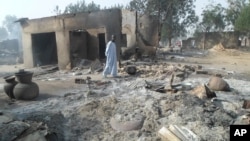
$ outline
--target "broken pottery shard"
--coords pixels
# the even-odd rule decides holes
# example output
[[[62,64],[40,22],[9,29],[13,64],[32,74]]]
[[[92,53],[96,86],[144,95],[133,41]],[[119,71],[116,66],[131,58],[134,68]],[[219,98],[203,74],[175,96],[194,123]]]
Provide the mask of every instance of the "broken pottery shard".
[[[111,127],[115,130],[120,131],[128,131],[137,130],[141,129],[144,122],[143,118],[142,120],[137,120],[125,121],[121,122],[116,120],[117,119],[111,118],[110,123]]]
[[[250,109],[250,100],[244,100],[243,107],[242,108],[246,109]]]
[[[227,82],[223,79],[217,76],[212,76],[209,81],[208,83],[208,87],[212,90],[217,91],[230,91],[230,88]]]
[[[161,137],[163,141],[181,141],[181,139],[179,138],[169,130],[165,127],[162,127],[158,132],[159,136]]]
[[[201,99],[211,98],[216,97],[216,94],[213,92],[204,84],[205,85],[202,85],[198,86],[191,91],[191,94],[196,96],[200,98]]]
[[[132,75],[136,74],[137,68],[136,70],[136,66],[132,65],[126,66],[126,69],[125,69],[128,74]]]

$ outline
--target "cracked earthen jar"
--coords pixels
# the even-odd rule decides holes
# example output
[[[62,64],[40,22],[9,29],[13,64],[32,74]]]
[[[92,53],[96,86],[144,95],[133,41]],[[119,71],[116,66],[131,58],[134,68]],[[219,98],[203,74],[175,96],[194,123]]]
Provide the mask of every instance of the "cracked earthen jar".
[[[17,81],[15,81],[15,76],[8,76],[4,77],[4,78],[6,82],[4,85],[4,90],[5,92],[8,96],[9,97],[12,99],[14,99],[15,98],[13,92],[14,87],[17,85]]]
[[[14,97],[19,100],[31,100],[35,98],[39,95],[39,88],[37,84],[33,82],[32,81],[33,72],[31,72],[22,70],[17,73],[15,73],[16,78],[19,83],[14,87]]]

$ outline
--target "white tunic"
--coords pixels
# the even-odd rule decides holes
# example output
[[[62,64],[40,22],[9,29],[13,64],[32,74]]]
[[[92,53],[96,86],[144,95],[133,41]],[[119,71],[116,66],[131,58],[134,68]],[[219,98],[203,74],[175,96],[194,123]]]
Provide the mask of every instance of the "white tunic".
[[[103,73],[104,76],[111,74],[113,76],[117,76],[117,62],[116,47],[115,43],[111,41],[109,41],[106,47],[105,53],[106,57],[106,65],[104,70]]]

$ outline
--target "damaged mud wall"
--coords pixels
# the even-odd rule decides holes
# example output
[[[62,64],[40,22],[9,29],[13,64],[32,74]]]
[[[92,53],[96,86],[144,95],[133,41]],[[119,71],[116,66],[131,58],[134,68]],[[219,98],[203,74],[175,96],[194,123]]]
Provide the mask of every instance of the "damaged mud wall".
[[[117,38],[116,42],[117,46],[117,54],[119,58],[121,35],[121,11],[118,9],[113,9],[111,10],[104,10],[96,12],[81,13],[73,14],[69,14],[43,18],[30,20],[26,21],[25,25],[22,23],[23,33],[23,41],[24,61],[25,67],[34,67],[36,62],[32,59],[34,55],[32,50],[33,50],[31,34],[53,32],[55,32],[56,36],[57,51],[58,57],[58,65],[60,69],[66,69],[71,63],[70,47],[71,43],[70,42],[70,31],[77,30],[79,29],[88,31],[88,29],[105,29],[100,32],[106,31],[103,33],[94,33],[90,32],[87,41],[88,41],[87,46],[87,59],[93,59],[99,58],[99,43],[98,34],[105,34],[105,39],[107,43],[113,33]],[[100,30],[95,30],[99,32]]]
[[[155,16],[145,15],[140,16],[135,12],[127,11],[123,11],[122,32],[127,34],[127,48],[122,48],[122,55],[123,59],[127,59],[135,53],[135,48],[138,47],[141,54],[149,55],[150,56],[152,55],[152,51],[154,51],[153,47],[157,45],[158,39],[158,22],[156,17]]]
[[[158,22],[157,17],[148,15],[138,16],[137,28],[138,30],[137,35],[139,40],[138,44],[140,47],[147,46],[156,46],[158,41]]]
[[[126,35],[126,43],[128,45],[123,47],[132,47],[136,45],[136,12],[134,11],[122,10],[122,33],[125,37]]]
[[[87,58],[91,60],[98,59],[100,58],[99,53],[99,39],[98,35],[101,34],[105,34],[105,36],[106,44],[110,39],[112,34],[116,35],[117,39],[116,41],[118,58],[119,56],[120,49],[121,29],[121,11],[118,9],[113,9],[111,10],[104,10],[96,12],[86,13],[82,13],[76,14],[73,18],[69,18],[65,19],[65,28],[68,29],[72,29],[77,28],[86,29],[89,34],[88,38],[87,47],[88,45],[87,52]]]
[[[205,49],[209,49],[216,45],[220,43],[222,43],[225,48],[234,48],[238,47],[239,32],[209,32],[205,34],[205,44],[204,41],[204,33],[199,33],[195,41],[198,48],[204,49],[203,48],[204,44],[205,45]]]

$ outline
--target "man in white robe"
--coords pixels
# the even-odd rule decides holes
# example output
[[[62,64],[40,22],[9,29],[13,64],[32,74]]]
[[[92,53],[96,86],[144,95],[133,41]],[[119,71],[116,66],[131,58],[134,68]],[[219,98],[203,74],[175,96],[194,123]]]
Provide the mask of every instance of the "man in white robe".
[[[115,37],[113,34],[112,37],[111,41],[108,42],[106,48],[105,53],[106,57],[106,61],[105,68],[103,72],[104,79],[105,77],[106,79],[107,75],[111,75],[116,78],[117,74],[117,57],[116,50]]]

